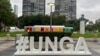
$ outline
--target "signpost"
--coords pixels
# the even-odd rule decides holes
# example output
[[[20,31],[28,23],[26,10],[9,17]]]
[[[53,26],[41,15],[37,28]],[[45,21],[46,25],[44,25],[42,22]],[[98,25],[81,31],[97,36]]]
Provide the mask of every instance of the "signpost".
[[[48,56],[53,55],[67,55],[65,56],[70,55],[79,56],[79,55],[83,56],[87,55],[85,56],[91,56],[91,52],[89,50],[85,41],[83,37],[80,37],[77,42],[76,45],[72,44],[74,42],[72,38],[68,37],[62,37],[60,41],[59,42],[59,46],[58,44],[58,40],[57,42],[58,38],[56,37],[54,37],[54,44],[47,35],[47,37],[45,37],[45,49],[43,52],[42,48],[43,50],[43,37],[41,37],[43,36],[39,37],[39,43],[38,48],[35,48],[35,42],[34,41],[35,37],[30,37],[30,41],[27,36],[25,37],[21,36],[19,40],[16,41],[17,46],[16,47],[17,50],[14,55],[17,56],[22,56],[20,55],[24,56],[22,55],[29,56],[33,55],[31,56],[42,55],[40,56],[45,55],[50,55]],[[65,46],[64,43],[64,42],[67,40],[69,40],[69,44],[68,42]],[[49,50],[51,47],[52,51]],[[60,48],[60,50],[57,49]],[[65,48],[63,47],[66,46]]]

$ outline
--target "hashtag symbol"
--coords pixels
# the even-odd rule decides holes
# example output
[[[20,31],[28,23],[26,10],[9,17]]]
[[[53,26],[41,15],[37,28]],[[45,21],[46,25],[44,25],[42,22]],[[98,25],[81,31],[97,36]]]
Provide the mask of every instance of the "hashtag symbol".
[[[21,36],[19,40],[16,41],[16,44],[19,44],[16,46],[17,52],[24,51],[28,48],[30,47],[27,45],[29,43],[28,38],[29,37],[23,37]]]

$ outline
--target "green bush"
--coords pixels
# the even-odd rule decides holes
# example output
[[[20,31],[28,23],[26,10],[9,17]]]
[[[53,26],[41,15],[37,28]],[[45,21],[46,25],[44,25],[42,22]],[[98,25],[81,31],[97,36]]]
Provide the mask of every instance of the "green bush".
[[[52,41],[54,41],[54,37],[57,36],[58,37],[58,41],[63,37],[65,36],[69,36],[69,38],[72,34],[72,32],[66,32],[68,33],[60,32],[29,32],[28,34],[29,38],[30,36],[34,36],[35,37],[35,41],[38,41],[39,40],[39,36],[43,36],[44,37],[49,36]],[[45,41],[45,38],[42,40]]]

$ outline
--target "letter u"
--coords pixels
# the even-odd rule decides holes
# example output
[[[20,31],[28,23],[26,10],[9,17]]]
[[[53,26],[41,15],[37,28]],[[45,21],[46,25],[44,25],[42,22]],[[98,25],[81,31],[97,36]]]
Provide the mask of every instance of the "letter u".
[[[44,37],[39,37],[39,46],[38,44],[39,48],[37,49],[36,50],[35,46],[34,42],[35,43],[34,41],[34,37],[30,37],[30,51],[33,51],[31,52],[36,51],[42,51],[43,38]]]

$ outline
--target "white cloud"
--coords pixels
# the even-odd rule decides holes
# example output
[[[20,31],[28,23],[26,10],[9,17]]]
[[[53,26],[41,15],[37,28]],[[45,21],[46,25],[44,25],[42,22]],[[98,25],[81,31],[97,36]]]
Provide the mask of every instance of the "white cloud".
[[[19,6],[18,7],[18,16],[21,16],[22,14],[22,0],[10,0],[10,1],[12,5],[12,9],[14,6],[15,5]]]
[[[99,14],[100,16],[100,0],[77,0],[77,17],[79,18],[81,14],[84,14],[86,16],[84,17],[92,21],[96,21],[95,20],[100,18]]]

